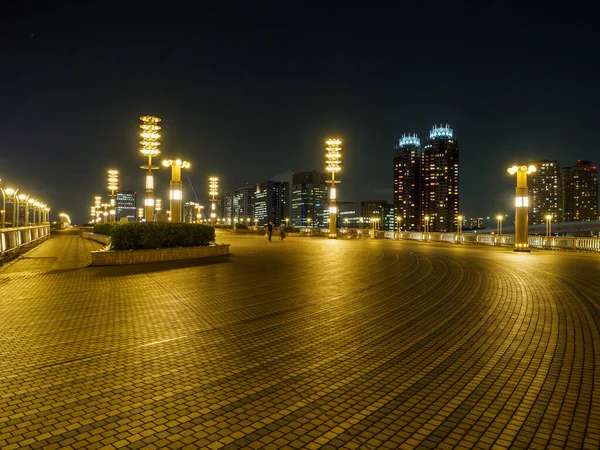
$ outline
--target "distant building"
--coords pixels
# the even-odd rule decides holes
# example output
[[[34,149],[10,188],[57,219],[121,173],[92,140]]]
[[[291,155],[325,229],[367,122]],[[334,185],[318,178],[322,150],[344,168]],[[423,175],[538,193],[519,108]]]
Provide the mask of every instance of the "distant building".
[[[401,217],[402,230],[415,231],[420,230],[420,177],[421,149],[420,140],[416,134],[407,136],[403,136],[399,141],[398,145],[394,149],[394,196],[393,205],[398,216]]]
[[[202,218],[200,210],[200,205],[196,202],[192,202],[188,201],[183,204],[183,223],[195,223],[202,222]],[[200,215],[200,217],[197,216]]]
[[[562,199],[561,190],[560,167],[557,161],[542,160],[529,162],[527,165],[534,165],[537,170],[528,175],[527,181],[529,193],[529,224],[538,224],[545,223],[545,215],[552,214],[556,222],[562,221],[562,209],[561,205]]]
[[[219,195],[219,206],[220,208],[218,212],[219,216],[224,219],[224,223],[231,224],[233,219],[233,195],[228,192]]]
[[[289,191],[289,182],[268,181],[257,184],[254,196],[254,205],[253,212],[254,222],[259,226],[264,226],[271,220],[276,227],[281,224],[285,224],[285,219],[289,217],[290,210]]]
[[[292,178],[290,222],[292,226],[301,227],[312,227],[323,228],[327,227],[328,219],[328,188],[326,182],[327,177],[325,173],[313,170],[309,172],[300,172],[294,173]]]
[[[253,200],[255,188],[251,187],[246,182],[246,186],[236,189],[233,193],[233,222],[240,222],[240,220],[245,223],[248,218],[253,219]]]
[[[598,192],[597,169],[590,161],[586,161],[578,160],[576,166],[562,168],[562,191],[563,219],[565,222],[598,220]]]
[[[471,217],[470,219],[469,217],[469,228],[474,230],[479,229],[483,229],[484,227],[484,221],[485,219],[481,217],[477,218],[475,218]]]
[[[129,188],[128,190],[124,191],[118,191],[116,194],[116,199],[115,203],[116,207],[116,220],[119,221],[124,218],[127,218],[127,221],[132,222],[137,221],[137,214],[136,201],[137,193]]]
[[[336,222],[339,228],[361,228],[361,202],[347,202],[337,201],[336,203],[338,210]]]
[[[425,216],[429,216],[429,231],[445,232],[457,230],[457,218],[459,214],[459,150],[458,141],[452,129],[448,125],[439,127],[434,126],[424,147],[421,161],[420,208],[421,221],[418,226],[423,225]]]

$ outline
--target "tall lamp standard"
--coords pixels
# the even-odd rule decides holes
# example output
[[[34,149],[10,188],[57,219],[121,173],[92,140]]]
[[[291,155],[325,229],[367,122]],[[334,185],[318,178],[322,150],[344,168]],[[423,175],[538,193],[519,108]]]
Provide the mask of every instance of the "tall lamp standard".
[[[425,233],[429,233],[429,226],[430,218],[427,214],[426,216],[424,216],[425,223],[424,227]]]
[[[172,172],[170,184],[170,199],[171,221],[177,223],[182,222],[182,188],[181,171],[182,169],[191,167],[190,163],[179,159],[173,160],[169,159],[162,162],[163,166],[172,168]]]
[[[18,196],[17,198],[18,189],[15,190],[11,188],[4,189],[0,187],[0,192],[2,193],[3,201],[3,207],[2,224],[2,228],[5,228],[5,223],[7,208],[7,203],[13,203],[12,221],[11,223],[12,227],[15,227],[15,223],[16,211],[14,210],[18,209]]]
[[[463,219],[464,219],[462,215],[458,215],[457,218],[457,230],[458,234],[461,234],[463,230]]]
[[[115,196],[115,192],[118,188],[118,178],[119,174],[118,170],[110,169],[108,172],[108,188],[110,191],[110,200],[111,220],[114,220],[113,213],[116,207]]]
[[[530,252],[528,241],[528,211],[529,203],[527,183],[527,175],[536,171],[536,167],[532,165],[528,166],[524,165],[518,166],[514,165],[506,170],[510,175],[517,174],[517,183],[515,199],[515,231],[516,239],[514,251],[521,252]]]
[[[215,226],[216,213],[216,209],[215,196],[218,195],[218,184],[219,180],[218,177],[211,176],[213,177],[209,177],[209,194],[211,197],[211,225]],[[242,222],[243,224],[243,217]]]
[[[496,216],[497,222],[497,233],[500,237],[502,234],[503,230],[502,223],[503,219],[503,215],[500,215],[500,214]]]
[[[140,208],[142,207],[138,208],[138,221],[140,221],[141,222],[144,216],[144,209],[146,208]]]
[[[18,198],[23,204],[24,202],[24,226],[28,226],[28,212],[29,214],[28,207],[28,202],[30,195],[20,194]],[[19,221],[17,217],[17,227]]]
[[[325,153],[326,171],[331,174],[331,180],[326,180],[326,183],[331,184],[330,192],[329,217],[329,238],[335,239],[337,238],[336,219],[337,212],[336,199],[336,191],[335,184],[340,182],[339,180],[335,180],[335,174],[341,172],[341,140],[337,139],[330,139],[326,141]]]
[[[143,116],[139,118],[143,123],[139,126],[143,130],[140,134],[142,140],[140,143],[142,147],[140,151],[144,156],[148,158],[148,164],[139,167],[147,170],[146,177],[145,204],[144,204],[146,221],[152,221],[154,214],[154,184],[152,170],[156,170],[160,167],[152,165],[152,158],[157,156],[161,152],[158,150],[160,135],[158,132],[161,128],[158,124],[162,119],[154,116]]]

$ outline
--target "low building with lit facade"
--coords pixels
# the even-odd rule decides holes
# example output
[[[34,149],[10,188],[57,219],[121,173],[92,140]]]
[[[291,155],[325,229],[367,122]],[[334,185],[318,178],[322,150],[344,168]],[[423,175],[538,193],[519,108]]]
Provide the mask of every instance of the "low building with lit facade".
[[[137,220],[137,209],[136,205],[137,193],[130,189],[122,191],[118,191],[116,194],[115,206],[116,212],[116,220],[121,221],[126,218],[128,222],[133,222]]]
[[[394,198],[393,203],[396,213],[401,219],[403,230],[412,231],[420,231],[420,164],[422,155],[420,140],[415,133],[407,136],[403,135],[398,144],[394,149]]]
[[[541,160],[527,163],[528,166],[532,165],[536,167],[536,171],[528,175],[527,180],[529,195],[529,208],[528,215],[530,224],[541,224],[546,222],[545,216],[551,214],[556,222],[562,221],[562,210],[561,203],[562,199],[561,190],[561,176],[559,163],[557,161]]]
[[[268,181],[257,184],[254,196],[253,223],[259,226],[263,226],[272,221],[274,226],[278,226],[285,223],[285,219],[289,217],[290,210],[289,191],[289,182]]]
[[[326,182],[327,176],[324,172],[314,171],[302,171],[293,174],[292,178],[290,224],[296,227],[309,227],[327,228],[328,218],[329,190]]]
[[[429,232],[448,232],[457,230],[457,218],[459,214],[459,145],[453,130],[446,124],[445,126],[433,127],[423,148],[420,173],[421,178],[420,189],[420,204],[421,226],[423,225],[425,216],[429,216]]]
[[[576,221],[585,221],[598,220],[598,191],[597,168],[589,161],[578,160],[576,166],[562,168],[562,189],[563,221],[567,222]]]

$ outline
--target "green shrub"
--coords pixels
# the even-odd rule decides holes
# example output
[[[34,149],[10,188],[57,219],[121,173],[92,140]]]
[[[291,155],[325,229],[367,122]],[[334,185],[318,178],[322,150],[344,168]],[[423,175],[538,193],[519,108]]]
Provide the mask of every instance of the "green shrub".
[[[213,226],[217,229],[232,229],[233,227],[232,225],[228,224],[216,224]]]
[[[247,230],[248,228],[249,227],[245,224],[240,223],[236,223],[235,226],[236,229],[241,229],[239,230],[243,229]]]
[[[94,232],[111,236],[111,250],[131,250],[182,247],[206,246],[215,241],[214,227],[198,224],[159,222],[137,222],[125,223],[116,222],[112,223],[95,225]]]

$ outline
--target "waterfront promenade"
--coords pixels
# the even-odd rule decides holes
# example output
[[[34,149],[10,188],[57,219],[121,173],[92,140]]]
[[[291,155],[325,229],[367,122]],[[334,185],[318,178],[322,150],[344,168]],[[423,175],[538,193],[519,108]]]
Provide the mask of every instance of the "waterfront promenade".
[[[522,255],[503,248],[408,241],[324,239],[299,236],[269,243],[264,237],[217,233],[217,242],[230,243],[231,256],[213,260],[112,267],[87,267],[90,251],[101,245],[69,234],[59,234],[0,269],[0,448],[251,448],[575,448],[597,449],[600,445],[600,276],[600,254],[540,251]]]

